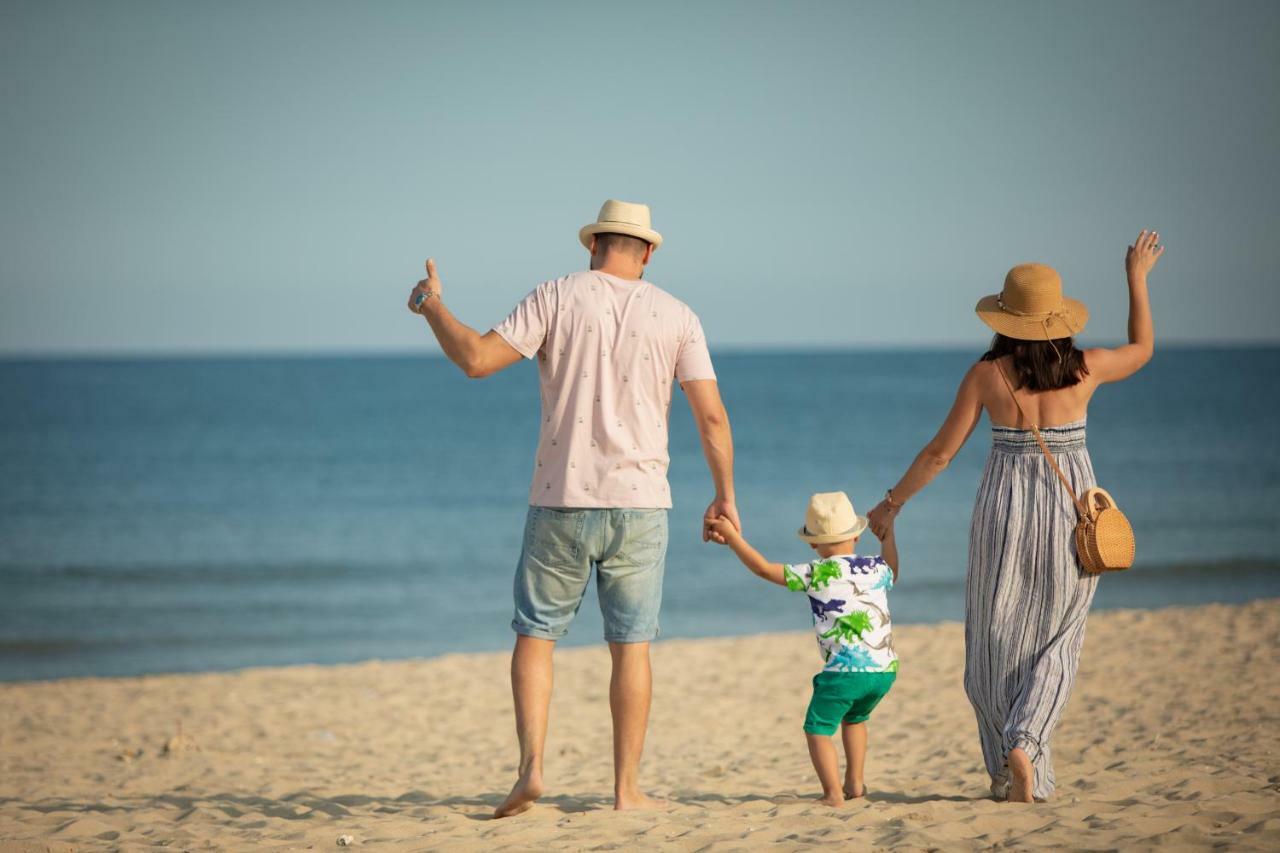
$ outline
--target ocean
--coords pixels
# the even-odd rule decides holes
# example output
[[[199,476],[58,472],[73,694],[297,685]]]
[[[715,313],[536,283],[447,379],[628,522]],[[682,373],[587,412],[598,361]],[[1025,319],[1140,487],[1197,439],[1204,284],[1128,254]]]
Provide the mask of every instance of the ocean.
[[[431,357],[280,358],[0,361],[0,680],[23,680],[401,658],[508,648],[512,577],[520,542],[538,420],[537,374],[529,362],[482,381],[466,380],[450,363]],[[1169,349],[1131,381],[1099,390],[1091,407],[1087,439],[1100,482],[1114,494],[1136,529],[1139,559],[1133,571],[1103,577],[1094,607],[1152,607],[1280,596],[1280,439],[1280,349]],[[739,505],[748,537],[771,559],[799,562],[809,551],[794,535],[811,492],[844,489],[865,513],[940,425],[961,376],[979,352],[973,350],[722,353],[715,361],[735,432]],[[687,407],[677,400],[672,409],[671,483],[674,498],[662,617],[665,639],[808,628],[807,605],[749,574],[726,549],[700,542],[700,517],[712,490]],[[902,513],[898,526],[903,571],[891,605],[897,623],[961,619],[970,508],[991,439],[985,419],[950,467]],[[601,643],[601,622],[592,587],[565,643]]]

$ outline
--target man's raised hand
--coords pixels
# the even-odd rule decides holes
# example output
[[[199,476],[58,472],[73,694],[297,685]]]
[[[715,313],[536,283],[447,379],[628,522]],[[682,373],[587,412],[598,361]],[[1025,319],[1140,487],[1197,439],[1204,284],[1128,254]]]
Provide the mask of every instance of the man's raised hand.
[[[427,278],[419,281],[409,296],[408,308],[413,313],[421,314],[428,300],[440,298],[442,291],[442,283],[438,276],[434,259],[428,259],[425,263]]]

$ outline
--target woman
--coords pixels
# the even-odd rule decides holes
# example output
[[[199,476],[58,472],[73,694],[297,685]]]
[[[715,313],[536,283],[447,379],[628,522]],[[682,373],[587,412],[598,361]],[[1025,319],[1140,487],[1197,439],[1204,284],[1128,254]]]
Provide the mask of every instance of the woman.
[[[1079,569],[1072,536],[1077,518],[1071,498],[1027,427],[1036,425],[1078,495],[1096,484],[1085,442],[1087,404],[1099,385],[1128,378],[1151,358],[1154,340],[1146,277],[1164,251],[1156,233],[1143,230],[1125,257],[1129,292],[1129,344],[1113,349],[1077,350],[1073,337],[1083,330],[1089,314],[1083,303],[1062,297],[1060,277],[1051,268],[1033,263],[1012,268],[1000,293],[978,302],[977,315],[997,332],[989,351],[967,372],[945,423],[869,517],[875,533],[884,532],[905,505],[951,462],[986,409],[992,422],[993,444],[976,499],[971,528],[966,593],[966,692],[975,710],[986,765],[995,797],[1023,803],[1050,797],[1055,785],[1049,741],[1068,697],[1076,673],[1087,615],[1098,580]]]

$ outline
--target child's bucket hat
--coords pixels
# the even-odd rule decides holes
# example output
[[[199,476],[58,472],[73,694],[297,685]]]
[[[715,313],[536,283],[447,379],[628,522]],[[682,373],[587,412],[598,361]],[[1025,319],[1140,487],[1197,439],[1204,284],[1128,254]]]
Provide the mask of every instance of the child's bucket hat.
[[[864,517],[858,516],[845,492],[839,491],[828,493],[818,493],[811,496],[805,517],[805,525],[797,531],[799,538],[811,544],[828,544],[845,541],[858,536],[867,528],[868,520]]]

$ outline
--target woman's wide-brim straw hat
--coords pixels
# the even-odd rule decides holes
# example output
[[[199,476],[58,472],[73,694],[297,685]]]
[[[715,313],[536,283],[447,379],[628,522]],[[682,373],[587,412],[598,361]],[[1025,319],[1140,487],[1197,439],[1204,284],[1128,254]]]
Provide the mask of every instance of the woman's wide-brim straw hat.
[[[842,492],[820,493],[812,495],[806,513],[804,526],[798,530],[798,537],[811,544],[830,544],[845,541],[859,536],[867,527],[869,521],[864,517],[858,516],[846,494]]]
[[[639,238],[651,244],[656,248],[662,244],[662,236],[651,227],[650,209],[647,205],[610,199],[605,202],[601,208],[596,222],[588,224],[580,229],[579,238],[584,247],[590,250],[592,239],[597,233],[615,233]]]
[[[1013,267],[1007,274],[1002,292],[982,298],[974,309],[981,320],[1001,335],[1018,340],[1049,340],[1071,337],[1083,331],[1090,315],[1083,302],[1063,296],[1061,278],[1053,268],[1040,264],[1029,263]]]

